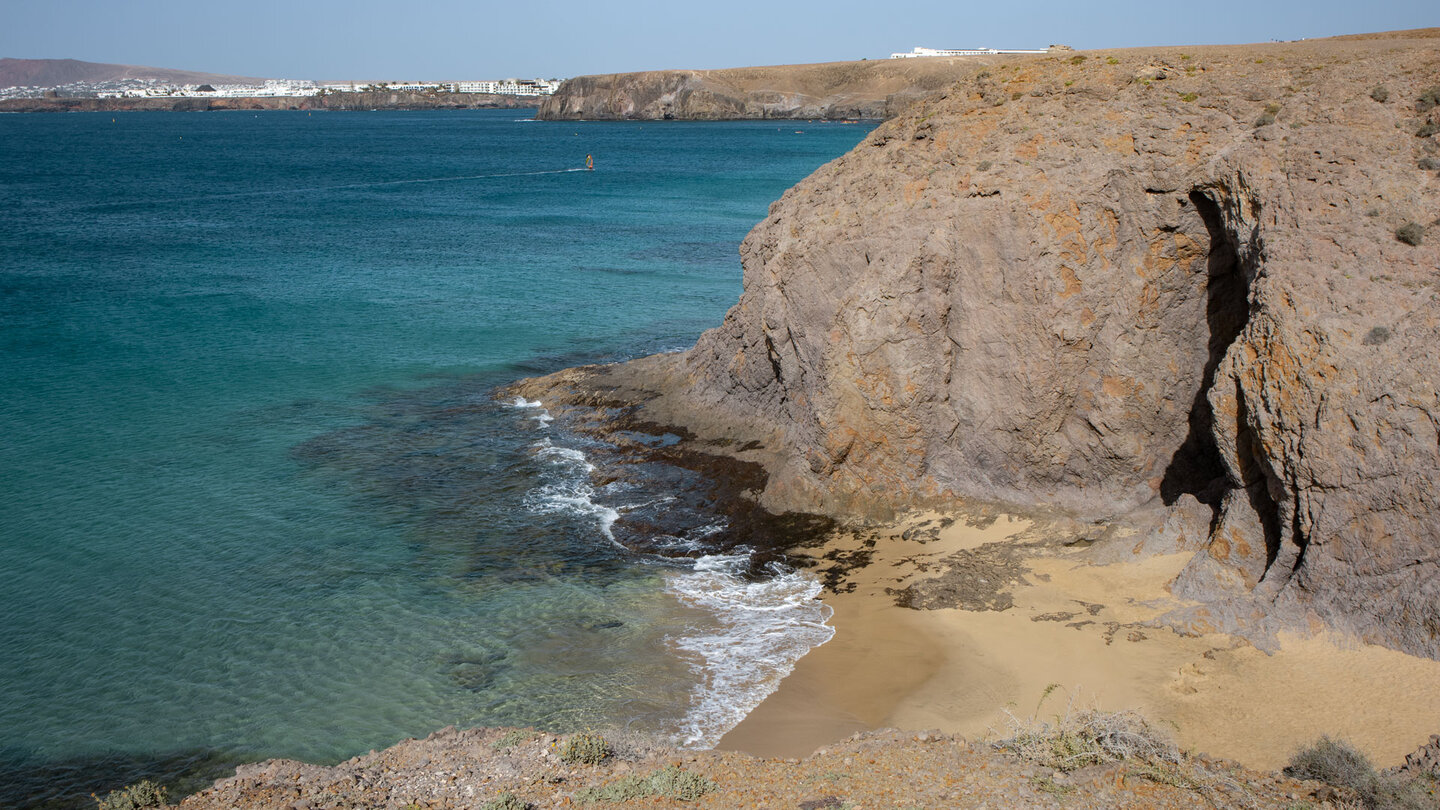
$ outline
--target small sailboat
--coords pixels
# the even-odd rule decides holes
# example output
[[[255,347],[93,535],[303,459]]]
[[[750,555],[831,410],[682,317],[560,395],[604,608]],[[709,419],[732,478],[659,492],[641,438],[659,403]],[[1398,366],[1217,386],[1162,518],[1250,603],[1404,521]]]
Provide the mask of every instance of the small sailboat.
[[[593,171],[594,167],[593,156],[589,154],[587,154],[585,165],[585,169],[588,171]]]

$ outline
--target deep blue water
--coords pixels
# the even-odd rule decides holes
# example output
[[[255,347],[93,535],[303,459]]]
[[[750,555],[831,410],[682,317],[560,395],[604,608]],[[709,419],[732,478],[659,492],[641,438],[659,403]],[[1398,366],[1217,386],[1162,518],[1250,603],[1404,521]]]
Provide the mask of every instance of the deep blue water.
[[[526,121],[514,111],[393,113],[145,113],[0,116],[0,676],[0,805],[95,789],[95,775],[177,777],[197,764],[281,756],[333,761],[449,725],[639,726],[703,746],[740,716],[794,658],[825,637],[808,579],[780,570],[764,581],[734,577],[737,552],[705,554],[705,525],[676,539],[696,561],[638,552],[614,541],[609,523],[624,509],[663,506],[667,494],[592,482],[585,442],[545,419],[542,406],[494,401],[496,385],[569,365],[682,348],[719,321],[741,288],[737,244],[783,190],[859,141],[869,125],[732,123],[554,123]],[[593,153],[596,171],[574,171]]]

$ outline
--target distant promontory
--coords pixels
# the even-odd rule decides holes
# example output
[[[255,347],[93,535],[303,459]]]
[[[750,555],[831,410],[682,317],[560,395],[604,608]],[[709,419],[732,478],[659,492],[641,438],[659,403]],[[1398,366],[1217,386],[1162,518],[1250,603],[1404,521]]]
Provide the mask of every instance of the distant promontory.
[[[892,117],[915,101],[986,67],[1014,57],[990,55],[971,56],[894,59],[710,70],[668,70],[587,76],[568,79],[542,103],[536,118],[552,120],[616,120],[843,119]]]

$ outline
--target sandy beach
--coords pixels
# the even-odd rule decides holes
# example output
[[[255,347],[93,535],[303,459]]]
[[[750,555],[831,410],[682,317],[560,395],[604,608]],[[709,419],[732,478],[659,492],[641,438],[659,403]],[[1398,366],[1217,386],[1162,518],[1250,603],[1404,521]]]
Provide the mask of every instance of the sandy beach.
[[[914,514],[883,529],[839,532],[822,548],[811,551],[834,612],[835,638],[804,657],[778,690],[721,741],[719,748],[769,756],[802,756],[857,731],[871,728],[936,729],[969,737],[1003,736],[1007,715],[1048,717],[1074,708],[1133,709],[1172,732],[1181,747],[1231,758],[1253,769],[1282,767],[1295,750],[1324,734],[1348,739],[1381,766],[1395,765],[1440,726],[1440,663],[1331,635],[1282,635],[1274,653],[1263,652],[1243,639],[1221,634],[1183,636],[1148,622],[1183,604],[1166,587],[1190,558],[1191,551],[1099,564],[1115,555],[1066,537],[1066,529],[1046,521],[980,510],[970,514]],[[1052,683],[1060,687],[1040,702]],[[923,603],[927,610],[897,605]]]

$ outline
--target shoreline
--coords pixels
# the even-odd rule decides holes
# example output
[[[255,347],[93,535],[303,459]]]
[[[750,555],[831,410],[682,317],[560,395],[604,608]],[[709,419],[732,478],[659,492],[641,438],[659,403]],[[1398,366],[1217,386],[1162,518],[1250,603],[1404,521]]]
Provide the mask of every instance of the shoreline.
[[[1183,749],[1218,754],[1253,769],[1278,770],[1296,750],[1326,734],[1348,740],[1380,766],[1397,764],[1440,726],[1440,663],[1335,635],[1281,633],[1277,650],[1267,654],[1239,637],[1218,633],[1186,636],[1152,622],[1168,610],[1186,605],[1165,589],[1195,552],[1185,550],[1142,558],[1125,553],[1121,562],[1108,562],[1125,533],[1089,546],[1061,521],[982,512],[913,514],[885,528],[836,531],[821,548],[802,550],[828,582],[824,600],[834,611],[835,638],[804,656],[779,688],[722,738],[716,749],[772,757],[802,757],[855,733],[885,727],[963,735],[970,740],[1004,736],[1007,708],[1018,717],[1050,718],[1068,709],[1136,710],[1157,726],[1166,727]],[[916,609],[895,604],[918,593],[942,593],[952,579],[975,581],[1006,566],[980,563],[1007,549],[1015,553],[1018,577],[986,583],[1009,607],[986,610],[973,593],[955,592],[964,607]]]

